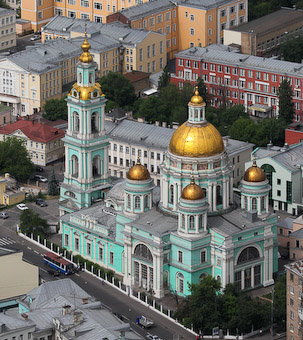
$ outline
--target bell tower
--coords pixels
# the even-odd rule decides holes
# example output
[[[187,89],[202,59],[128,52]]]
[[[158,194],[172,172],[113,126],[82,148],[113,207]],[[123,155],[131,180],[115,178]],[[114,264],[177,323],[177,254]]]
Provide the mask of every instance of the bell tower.
[[[110,187],[108,169],[108,151],[109,139],[105,132],[104,119],[106,98],[102,92],[100,84],[95,82],[95,74],[97,66],[89,50],[91,46],[87,40],[86,31],[85,38],[81,47],[83,51],[79,59],[77,66],[77,81],[73,86],[66,99],[68,108],[68,128],[64,139],[65,147],[65,165],[64,180],[60,189],[60,196],[59,207],[61,216],[68,212],[72,212],[91,205],[93,201],[104,197],[104,190]]]

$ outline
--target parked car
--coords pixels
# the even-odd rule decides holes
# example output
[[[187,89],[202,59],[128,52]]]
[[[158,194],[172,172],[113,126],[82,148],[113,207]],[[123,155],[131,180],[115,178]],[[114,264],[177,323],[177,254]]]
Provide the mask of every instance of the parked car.
[[[34,34],[30,39],[32,41],[40,40],[41,38],[42,37],[38,34]]]
[[[18,209],[23,211],[29,209],[24,203],[19,203],[21,204],[17,204],[17,207]]]
[[[5,211],[0,213],[0,218],[5,219],[9,217],[8,213]]]
[[[154,324],[153,320],[148,319],[146,316],[142,315],[140,316],[136,319],[136,324],[142,327],[143,328],[148,328],[153,326]]]
[[[43,172],[44,171],[42,167],[37,165],[36,167],[36,171],[41,172]]]
[[[47,202],[40,198],[37,198],[36,202],[35,203],[41,207],[44,207],[48,205]]]
[[[37,181],[45,183],[49,180],[45,177],[40,175],[34,175],[34,180],[39,180]]]

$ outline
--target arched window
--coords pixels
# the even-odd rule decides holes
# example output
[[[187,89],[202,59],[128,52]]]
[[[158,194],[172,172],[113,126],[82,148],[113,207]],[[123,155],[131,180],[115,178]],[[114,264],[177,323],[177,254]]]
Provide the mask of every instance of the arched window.
[[[101,160],[100,156],[95,156],[93,159],[92,169],[93,175],[93,177],[97,177],[101,175]]]
[[[257,199],[256,198],[252,198],[252,210],[257,210]]]
[[[151,262],[153,261],[153,257],[151,252],[147,246],[143,244],[139,244],[135,247],[134,252],[134,254],[135,256],[140,257]]]
[[[129,208],[130,210],[131,206],[131,196],[129,195],[127,195],[127,208]]]
[[[163,276],[163,284],[164,288],[169,288],[169,273],[166,269],[166,271],[164,271]]]
[[[71,175],[74,177],[78,177],[78,169],[79,165],[78,163],[78,159],[76,155],[73,155],[71,158],[71,173],[72,171]]]
[[[216,278],[217,280],[220,284],[221,287],[221,276],[219,275],[218,274]]]
[[[199,229],[203,229],[203,215],[199,215]]]
[[[80,127],[80,123],[79,114],[76,112],[74,112],[73,115],[73,129],[75,132],[79,132]]]
[[[144,198],[144,207],[145,209],[149,208],[149,204],[148,203],[149,199],[148,195],[145,195]]]
[[[189,218],[189,229],[193,230],[194,228],[195,230],[195,220],[194,216],[191,215]]]
[[[201,282],[206,276],[207,278],[207,273],[202,273],[199,277],[199,282]]]
[[[91,132],[94,133],[98,132],[98,125],[97,116],[97,112],[94,112],[91,117]]]
[[[92,83],[93,83],[93,73],[89,73],[89,82]]]
[[[244,206],[245,210],[248,210],[248,200],[246,196],[244,198]]]
[[[135,196],[135,209],[140,209],[141,204],[140,199],[140,197],[139,196]]]
[[[68,196],[72,198],[75,198],[76,196],[73,192],[69,191],[67,191],[64,193],[66,197],[67,196]]]
[[[184,278],[183,274],[179,273],[177,275],[177,290],[178,292],[183,294],[184,292]]]
[[[169,203],[173,204],[174,200],[174,186],[172,185],[170,185],[169,199]]]
[[[261,197],[261,211],[264,211],[265,209],[265,197],[263,197],[265,196]]]
[[[202,188],[202,190],[205,198],[206,196],[207,198],[207,189],[206,188]]]
[[[78,79],[79,83],[82,83],[82,73],[81,72],[77,75],[79,75],[79,81]]]
[[[259,252],[255,247],[246,247],[241,253],[238,258],[237,264],[242,264],[248,262],[249,262],[256,259],[260,257]]]

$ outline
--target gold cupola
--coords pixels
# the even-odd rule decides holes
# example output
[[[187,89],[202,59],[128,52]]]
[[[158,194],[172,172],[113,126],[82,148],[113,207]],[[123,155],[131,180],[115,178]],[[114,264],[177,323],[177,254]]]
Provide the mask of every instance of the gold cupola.
[[[140,159],[138,157],[137,163],[131,168],[127,174],[127,178],[131,180],[141,181],[150,179],[150,174],[148,170],[145,166],[140,163]]]
[[[87,32],[85,32],[85,38],[83,43],[82,43],[81,47],[83,51],[80,57],[79,58],[80,61],[84,63],[89,63],[93,61],[93,58],[89,51],[89,50],[91,47],[87,40]]]
[[[224,150],[224,146],[221,134],[219,132],[212,124],[206,121],[205,116],[205,103],[203,99],[199,94],[198,90],[198,86],[196,86],[195,93],[188,104],[188,120],[175,131],[170,141],[169,148],[170,152],[176,155],[186,157],[207,157],[216,155],[222,153]]]
[[[195,183],[194,179],[193,178],[190,183],[182,190],[181,198],[189,200],[199,200],[204,198],[205,196],[203,191],[201,187]]]
[[[254,158],[252,166],[248,168],[245,172],[244,177],[243,179],[248,182],[261,182],[266,180],[266,176],[265,173],[263,169],[257,166],[256,161]]]
[[[196,86],[195,89],[195,94],[191,97],[190,104],[193,105],[205,106],[206,105],[203,99],[200,95],[198,90],[198,86]]]

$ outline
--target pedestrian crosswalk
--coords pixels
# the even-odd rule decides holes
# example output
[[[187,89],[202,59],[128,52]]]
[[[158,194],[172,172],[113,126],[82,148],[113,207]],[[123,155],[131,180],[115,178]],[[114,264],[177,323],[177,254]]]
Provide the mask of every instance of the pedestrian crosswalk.
[[[16,243],[17,242],[10,238],[2,237],[4,238],[0,238],[0,246],[3,246],[1,247],[5,246]]]

